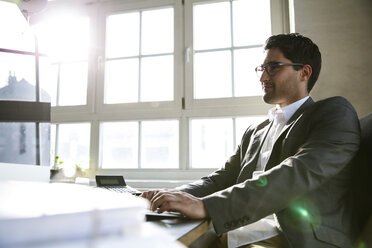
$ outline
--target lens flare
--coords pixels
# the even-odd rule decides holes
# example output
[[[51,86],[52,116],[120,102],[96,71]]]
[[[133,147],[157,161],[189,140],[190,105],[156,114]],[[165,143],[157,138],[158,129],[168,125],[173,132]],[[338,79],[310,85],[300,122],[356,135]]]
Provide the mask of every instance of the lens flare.
[[[304,220],[309,221],[311,220],[311,217],[307,209],[304,208],[300,206],[295,206],[297,207],[294,207],[295,212],[297,212],[298,217]]]
[[[367,248],[367,246],[365,242],[362,241],[358,243],[356,247],[357,248]]]
[[[312,231],[320,227],[321,221],[321,217],[319,211],[317,207],[313,202],[308,199],[298,199],[291,202],[288,209],[285,212],[284,220],[291,228],[303,231]]]
[[[259,179],[255,181],[255,185],[259,187],[265,187],[268,183],[267,177],[265,176],[261,176],[258,178]]]

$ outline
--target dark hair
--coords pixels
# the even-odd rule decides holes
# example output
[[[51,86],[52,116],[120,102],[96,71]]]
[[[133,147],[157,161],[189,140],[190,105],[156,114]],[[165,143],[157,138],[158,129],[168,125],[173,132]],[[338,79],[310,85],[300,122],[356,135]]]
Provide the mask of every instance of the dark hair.
[[[312,73],[309,79],[307,88],[309,93],[310,92],[318,78],[321,68],[321,54],[317,45],[308,38],[301,35],[297,33],[293,33],[289,34],[282,34],[271,36],[266,42],[264,49],[267,50],[272,48],[276,48],[280,49],[283,54],[286,58],[290,60],[294,63],[298,63],[307,64],[312,67]]]

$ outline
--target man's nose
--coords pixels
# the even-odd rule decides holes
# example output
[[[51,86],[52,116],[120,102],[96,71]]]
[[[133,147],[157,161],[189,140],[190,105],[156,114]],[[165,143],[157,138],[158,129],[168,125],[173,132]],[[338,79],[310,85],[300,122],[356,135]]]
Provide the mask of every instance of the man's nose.
[[[260,82],[264,82],[268,80],[269,78],[269,76],[266,70],[263,70],[262,74],[260,78]]]

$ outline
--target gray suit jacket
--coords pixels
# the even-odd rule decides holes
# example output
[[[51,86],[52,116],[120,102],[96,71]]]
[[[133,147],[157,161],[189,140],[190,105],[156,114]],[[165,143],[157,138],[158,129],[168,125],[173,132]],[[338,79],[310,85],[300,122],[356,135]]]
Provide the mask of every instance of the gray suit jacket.
[[[271,123],[267,120],[257,125],[250,126],[246,131],[238,148],[221,169],[198,181],[179,188],[181,190],[202,198],[214,226],[215,231],[220,234],[254,222],[268,215],[275,213],[280,225],[279,229],[287,247],[299,248],[297,247],[351,247],[350,232],[350,211],[346,202],[350,181],[351,160],[359,148],[360,138],[360,130],[358,118],[354,109],[348,101],[341,97],[334,97],[314,103],[310,97],[290,119],[275,143],[264,174],[256,179],[252,179],[252,174],[256,167],[258,155]]]

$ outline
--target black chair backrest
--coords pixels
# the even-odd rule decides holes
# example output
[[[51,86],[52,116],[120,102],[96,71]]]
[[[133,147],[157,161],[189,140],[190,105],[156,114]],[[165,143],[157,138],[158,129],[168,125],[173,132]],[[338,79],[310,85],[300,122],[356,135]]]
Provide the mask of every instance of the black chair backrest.
[[[372,247],[371,235],[366,235],[372,233],[372,223],[372,112],[367,115],[361,118],[360,117],[361,133],[361,143],[360,148],[354,160],[354,165],[352,175],[352,191],[355,207],[354,211],[357,218],[353,220],[356,221],[356,231],[355,235],[357,236],[359,245],[355,247]],[[366,246],[367,242],[370,246]]]
[[[363,175],[364,194],[366,201],[365,211],[368,216],[372,213],[372,113],[371,113],[360,119],[361,131],[361,146],[360,148],[363,167],[361,168]]]

